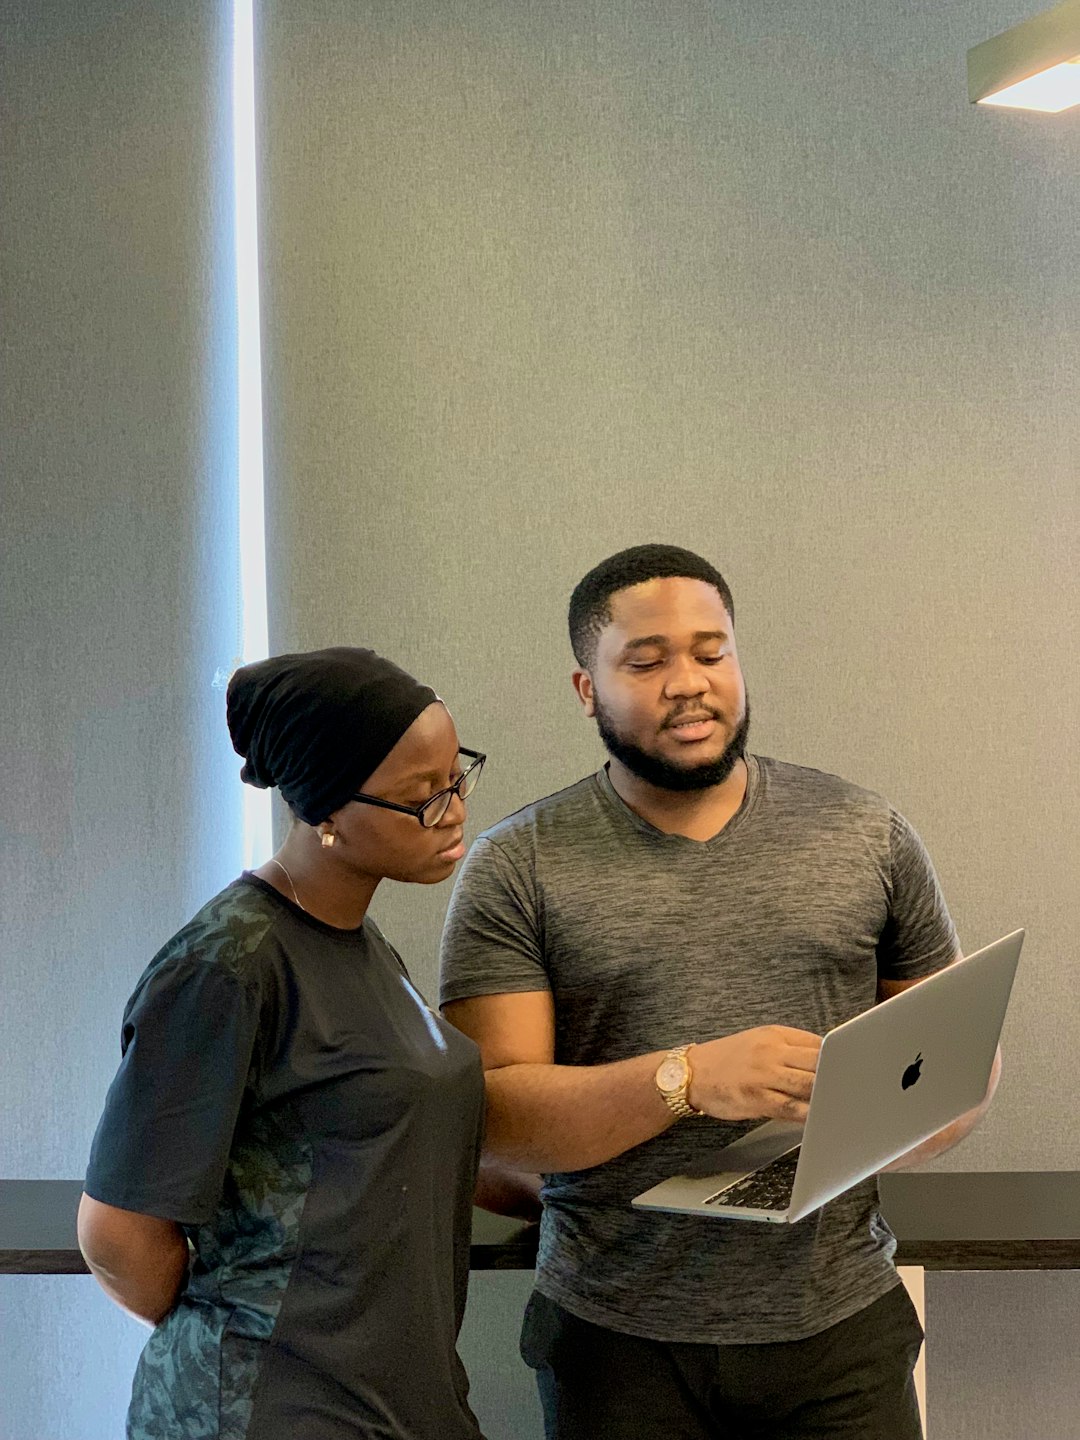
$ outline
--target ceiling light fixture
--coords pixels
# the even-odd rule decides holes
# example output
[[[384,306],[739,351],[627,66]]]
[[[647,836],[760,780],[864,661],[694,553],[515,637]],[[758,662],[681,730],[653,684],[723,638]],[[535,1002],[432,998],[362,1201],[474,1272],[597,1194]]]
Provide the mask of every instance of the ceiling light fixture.
[[[1053,8],[1035,16],[970,49],[967,53],[968,86],[971,103],[1055,113],[1080,104],[1080,0],[1066,0]]]

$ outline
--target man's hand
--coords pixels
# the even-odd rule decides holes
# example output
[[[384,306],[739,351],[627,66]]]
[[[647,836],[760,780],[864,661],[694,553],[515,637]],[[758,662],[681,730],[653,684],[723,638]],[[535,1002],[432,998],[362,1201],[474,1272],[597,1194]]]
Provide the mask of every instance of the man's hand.
[[[687,1102],[711,1116],[723,1120],[780,1119],[804,1123],[822,1043],[821,1038],[809,1032],[781,1026],[763,1026],[692,1046],[687,1057],[693,1073]]]
[[[447,1003],[445,1016],[480,1046],[486,1074],[488,1103],[485,1147],[487,1158],[513,1170],[548,1172],[591,1168],[653,1138],[677,1123],[655,1084],[655,1071],[666,1055],[664,1049],[600,1065],[559,1065],[554,1062],[555,1039],[554,1002],[548,990],[483,996]],[[805,1119],[821,1042],[817,1035],[781,1026],[768,1026],[693,1045],[688,1056],[692,1072],[689,1103],[718,1119]]]

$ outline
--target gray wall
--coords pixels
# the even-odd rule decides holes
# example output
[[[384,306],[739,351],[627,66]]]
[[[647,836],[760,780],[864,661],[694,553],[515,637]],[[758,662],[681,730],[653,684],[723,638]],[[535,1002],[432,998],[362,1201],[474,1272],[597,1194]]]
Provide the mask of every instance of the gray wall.
[[[962,82],[964,45],[1015,18],[1012,6],[770,5],[597,7],[588,15],[552,4],[368,6],[328,1],[311,7],[267,6],[263,32],[263,189],[273,632],[283,647],[361,636],[429,675],[457,712],[461,734],[494,757],[472,814],[480,825],[579,774],[598,754],[571,696],[564,615],[569,589],[588,565],[623,543],[663,537],[714,556],[734,586],[759,748],[838,771],[892,795],[925,833],[970,946],[1022,921],[1031,930],[1001,1100],[983,1130],[948,1164],[1065,1168],[1077,1160],[1068,1092],[1035,1093],[1077,1034],[1074,1014],[1039,997],[1064,991],[1076,958],[1067,918],[1078,858],[1075,631],[1080,612],[1076,381],[1080,373],[1076,145],[1080,121],[970,110]],[[382,902],[428,983],[443,891]]]
[[[895,797],[927,838],[969,946],[1022,922],[1030,929],[999,1103],[983,1129],[945,1167],[1076,1168],[1071,1062],[1080,1035],[1071,996],[1079,775],[1070,722],[1077,709],[1077,141],[1079,120],[972,112],[964,101],[963,50],[1028,13],[1029,0],[934,3],[560,4],[550,1],[267,4],[260,7],[265,357],[273,646],[364,641],[411,665],[451,700],[464,739],[493,755],[471,815],[476,827],[592,768],[600,753],[570,694],[563,613],[570,588],[588,566],[620,545],[657,537],[703,550],[733,583],[759,749],[836,770]],[[150,952],[234,866],[239,810],[213,677],[236,653],[229,391],[225,5],[0,2],[3,129],[0,221],[3,735],[11,738],[0,829],[5,1116],[0,1174],[77,1175],[113,1064],[122,1002]],[[938,1438],[1075,1440],[1077,1319],[1071,1277],[931,1277],[930,1399]],[[81,1280],[0,1280],[0,1440],[116,1440],[139,1333]],[[482,1276],[474,1288],[463,1344],[491,1440],[537,1436],[536,1405],[512,1348],[524,1277]],[[387,887],[376,908],[429,992],[446,891]]]
[[[1070,1072],[1080,1024],[1068,997],[1077,958],[1072,913],[1080,848],[1077,747],[1078,337],[1078,119],[974,112],[965,102],[964,49],[1023,16],[1027,4],[776,3],[568,5],[549,0],[387,5],[322,0],[307,6],[265,5],[261,37],[263,222],[273,633],[282,648],[361,639],[412,665],[449,699],[465,742],[491,751],[491,767],[471,812],[476,827],[581,775],[599,754],[571,696],[564,616],[569,589],[589,565],[624,544],[659,538],[705,551],[732,581],[759,749],[840,772],[892,796],[924,833],[970,949],[1023,922],[1031,934],[1007,1035],[1005,1078],[991,1119],[943,1168],[1075,1168],[1078,1153]],[[1042,1435],[1080,1435],[1069,1356],[1080,1335],[1065,1306],[1013,1337],[1012,1408],[986,1403],[982,1364],[994,1318],[952,1302],[965,1281],[932,1278],[929,1299],[952,1329],[929,1373],[936,1435],[961,1434],[1027,1440],[1034,1398]],[[386,888],[375,906],[430,991],[445,893]],[[1044,1276],[996,1282],[1017,1312],[1038,1317]],[[507,1337],[478,1315],[467,1345],[504,1353]],[[1062,1360],[1040,1366],[1037,1398],[1026,1387],[1028,1348]],[[524,1419],[492,1425],[498,1439],[535,1432]]]
[[[219,5],[25,2],[0,4],[0,479],[3,520],[0,529],[0,724],[5,760],[0,802],[0,1053],[3,1057],[0,1177],[55,1178],[81,1175],[106,1086],[117,1064],[122,1005],[149,957],[188,914],[235,871],[239,844],[239,788],[213,679],[232,667],[237,641],[232,473],[229,156],[222,143],[228,35]],[[134,1361],[147,1332],[110,1305],[90,1279],[0,1277],[0,1440],[119,1440]]]

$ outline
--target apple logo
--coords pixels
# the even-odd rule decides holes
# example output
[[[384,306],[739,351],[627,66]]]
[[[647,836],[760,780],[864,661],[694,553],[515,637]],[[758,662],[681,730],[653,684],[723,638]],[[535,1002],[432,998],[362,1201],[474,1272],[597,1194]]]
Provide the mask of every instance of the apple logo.
[[[904,1091],[915,1085],[920,1078],[922,1061],[921,1051],[914,1060],[905,1070],[902,1076],[901,1084]]]

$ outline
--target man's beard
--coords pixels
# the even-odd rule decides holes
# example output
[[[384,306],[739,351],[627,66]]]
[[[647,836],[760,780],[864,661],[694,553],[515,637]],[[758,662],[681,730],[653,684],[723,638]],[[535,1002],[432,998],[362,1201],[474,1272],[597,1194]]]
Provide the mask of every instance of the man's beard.
[[[743,717],[722,753],[713,760],[690,766],[679,765],[644,750],[618,735],[607,713],[594,691],[594,711],[600,738],[608,752],[641,780],[663,790],[687,792],[707,789],[722,784],[731,774],[736,764],[744,756],[749,729],[750,709],[748,699],[745,704]]]

